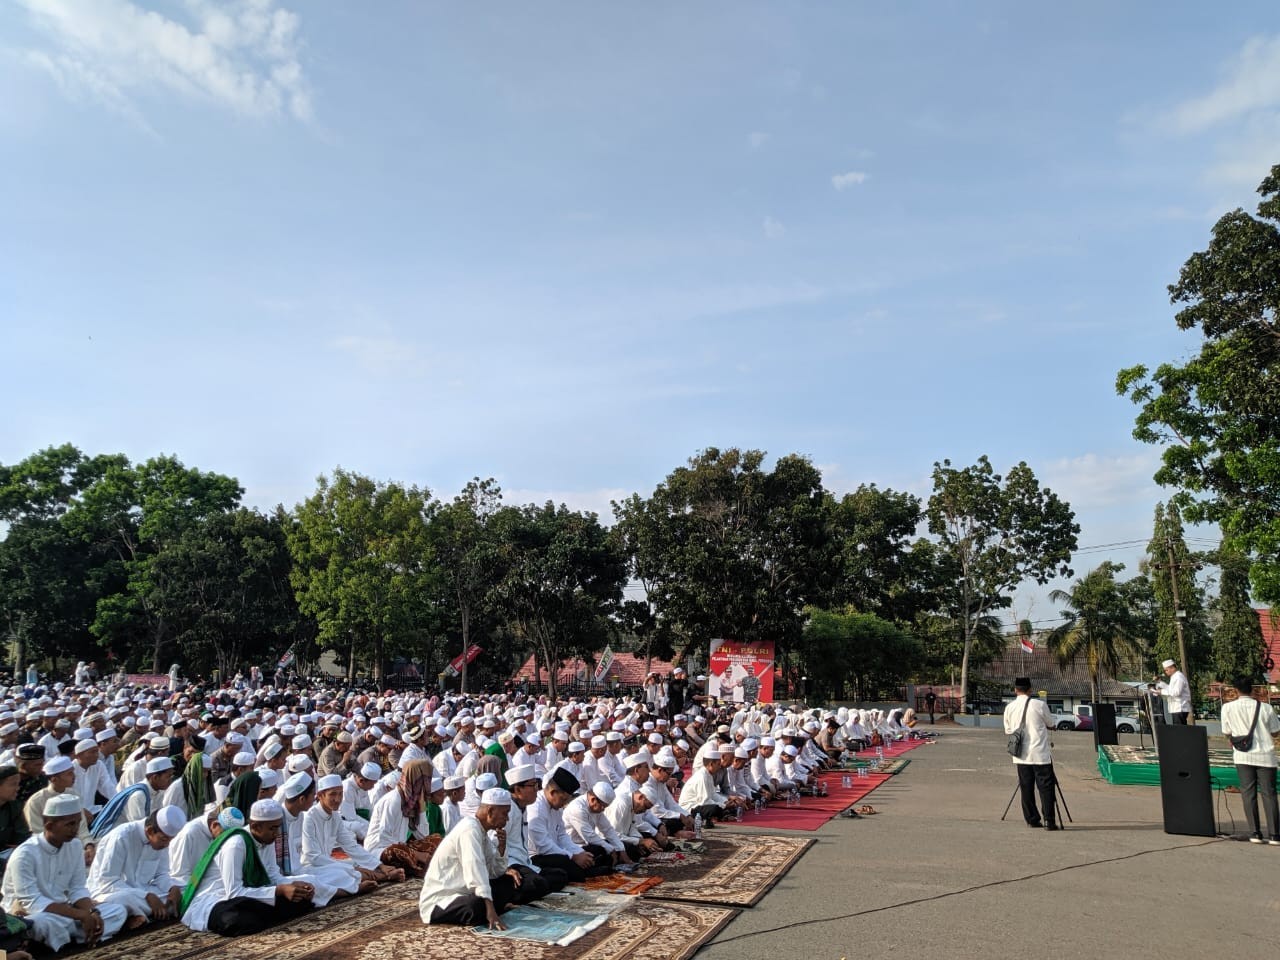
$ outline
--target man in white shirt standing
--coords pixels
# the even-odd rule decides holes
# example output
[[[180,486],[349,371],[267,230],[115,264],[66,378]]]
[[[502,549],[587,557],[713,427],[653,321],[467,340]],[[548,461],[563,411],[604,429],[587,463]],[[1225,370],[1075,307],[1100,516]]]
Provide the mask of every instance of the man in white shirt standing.
[[[1258,816],[1258,796],[1261,795],[1268,829],[1268,843],[1280,847],[1280,810],[1277,805],[1276,784],[1277,755],[1272,735],[1280,731],[1280,722],[1270,704],[1255,700],[1252,696],[1253,683],[1249,677],[1237,678],[1234,684],[1240,695],[1236,700],[1223,705],[1221,712],[1221,727],[1224,735],[1235,738],[1253,736],[1248,750],[1240,750],[1233,742],[1233,760],[1239,777],[1240,791],[1252,843],[1264,843]]]
[[[1023,744],[1021,754],[1012,758],[1017,770],[1023,815],[1028,826],[1035,828],[1043,827],[1051,831],[1061,830],[1062,826],[1057,822],[1055,790],[1056,782],[1052,761],[1049,733],[1055,725],[1052,716],[1045,702],[1030,696],[1031,683],[1029,678],[1021,677],[1015,680],[1016,699],[1007,705],[1004,715],[1004,729],[1007,736],[1023,729]],[[1037,808],[1035,794],[1038,790],[1043,813]]]
[[[1169,682],[1158,682],[1157,687],[1166,700],[1166,712],[1171,724],[1187,725],[1191,707],[1191,693],[1188,679],[1171,658],[1162,661],[1162,667]]]

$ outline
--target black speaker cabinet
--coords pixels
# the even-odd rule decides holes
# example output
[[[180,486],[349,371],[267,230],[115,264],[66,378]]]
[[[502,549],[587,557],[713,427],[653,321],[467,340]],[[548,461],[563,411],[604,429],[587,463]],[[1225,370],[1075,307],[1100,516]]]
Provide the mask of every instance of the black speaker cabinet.
[[[1157,740],[1161,783],[1161,794],[1165,833],[1198,836],[1212,836],[1216,835],[1208,757],[1207,733],[1204,727],[1165,724],[1160,727]]]
[[[1091,704],[1094,723],[1093,733],[1094,733],[1095,748],[1101,745],[1118,745],[1116,722],[1116,711],[1113,704],[1101,703]]]

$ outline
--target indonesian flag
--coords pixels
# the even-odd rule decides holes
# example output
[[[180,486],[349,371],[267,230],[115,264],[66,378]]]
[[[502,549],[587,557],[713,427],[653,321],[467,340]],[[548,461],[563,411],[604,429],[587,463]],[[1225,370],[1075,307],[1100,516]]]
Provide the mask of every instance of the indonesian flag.
[[[1020,641],[1022,652],[1026,654],[1034,653],[1035,647],[1034,641],[1032,637],[1031,624],[1024,621],[1020,626]]]

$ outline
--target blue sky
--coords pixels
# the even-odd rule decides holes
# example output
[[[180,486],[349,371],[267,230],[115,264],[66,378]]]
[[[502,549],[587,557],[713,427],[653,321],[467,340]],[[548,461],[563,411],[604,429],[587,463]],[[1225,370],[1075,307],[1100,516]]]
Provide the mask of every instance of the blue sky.
[[[514,500],[553,498],[608,514],[608,499],[651,488],[699,448],[737,446],[809,455],[837,491],[868,481],[927,495],[934,460],[969,463],[985,452],[1001,470],[1023,458],[1079,512],[1082,546],[1144,538],[1150,530],[1156,452],[1131,441],[1132,407],[1112,391],[1119,367],[1183,356],[1197,345],[1175,331],[1165,289],[1223,211],[1257,203],[1253,190],[1280,154],[1280,32],[1271,3],[1235,3],[1230,18],[1201,3],[928,3],[499,4],[74,0],[0,0],[0,347],[9,415],[0,421],[0,463],[67,440],[89,452],[176,453],[189,464],[238,476],[252,504],[296,503],[335,465],[452,494],[472,475],[496,476]],[[1125,549],[1082,554],[1077,573],[1109,556],[1134,562]]]

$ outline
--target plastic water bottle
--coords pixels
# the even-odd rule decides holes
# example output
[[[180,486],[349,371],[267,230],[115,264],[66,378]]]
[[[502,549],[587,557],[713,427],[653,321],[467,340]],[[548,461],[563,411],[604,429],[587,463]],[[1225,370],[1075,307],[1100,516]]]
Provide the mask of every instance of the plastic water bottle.
[[[701,840],[703,835],[703,819],[700,813],[695,814],[694,823],[694,838],[697,840]]]
[[[842,787],[845,789],[850,789],[852,786],[851,776],[847,773],[845,773],[842,778]]]
[[[876,750],[876,754],[877,758],[882,760],[884,756],[884,751],[883,746],[877,746]]]

